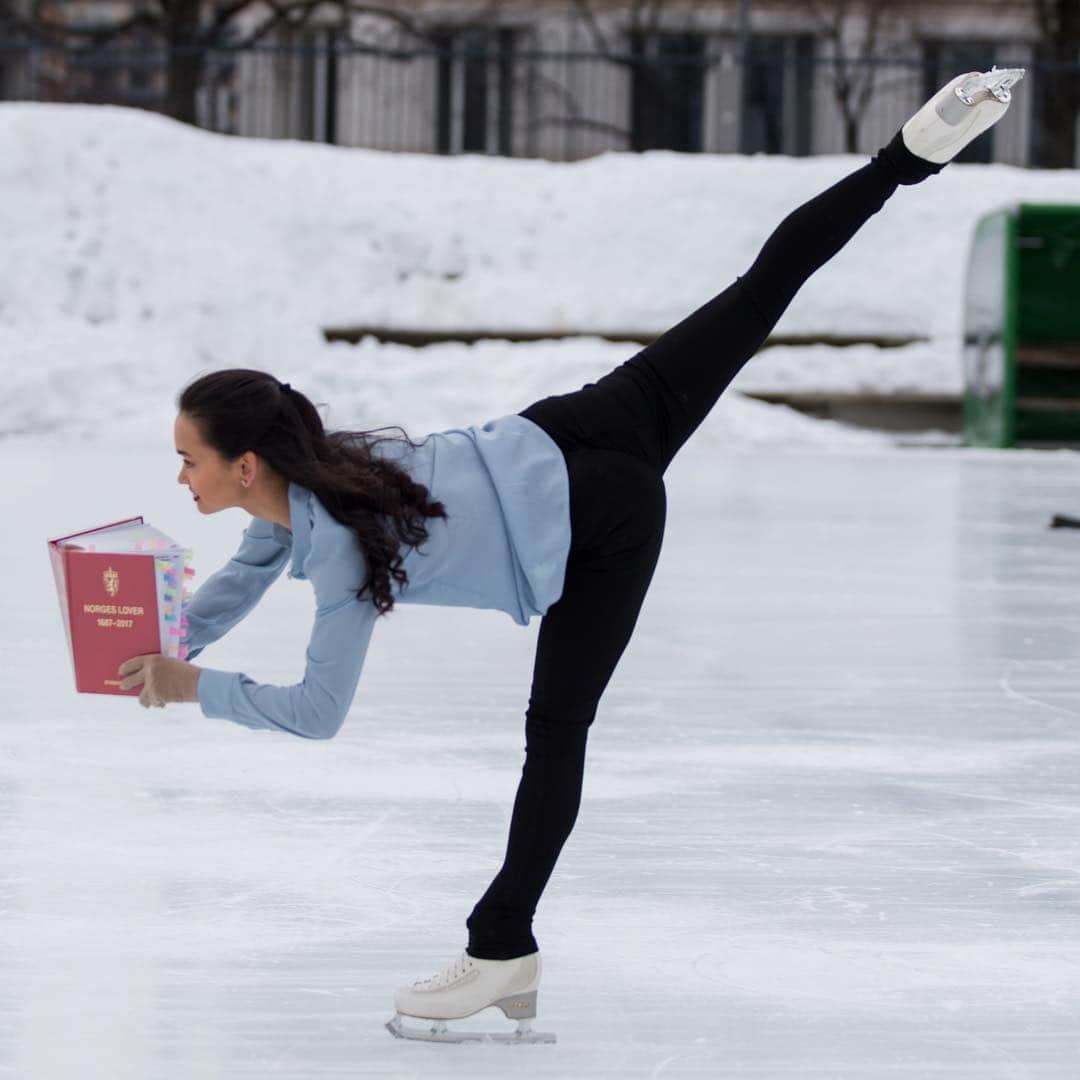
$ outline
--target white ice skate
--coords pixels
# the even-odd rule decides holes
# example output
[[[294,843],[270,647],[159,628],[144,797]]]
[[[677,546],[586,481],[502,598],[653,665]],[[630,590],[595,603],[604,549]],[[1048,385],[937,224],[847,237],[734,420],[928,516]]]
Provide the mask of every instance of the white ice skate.
[[[509,960],[488,960],[475,958],[464,952],[444,972],[395,991],[396,1016],[385,1025],[395,1037],[441,1042],[487,1041],[513,1043],[554,1043],[555,1034],[532,1031],[530,1022],[536,1016],[536,1005],[541,969],[539,952]],[[446,1021],[464,1019],[492,1006],[500,1008],[507,1018],[518,1020],[516,1031],[488,1032],[450,1029]],[[406,1017],[426,1021],[424,1026],[407,1023]]]
[[[1011,88],[1025,75],[1025,69],[995,69],[988,72],[972,72],[958,76],[937,92],[902,128],[902,139],[911,153],[927,161],[939,164],[949,161],[972,140],[996,122],[1007,111],[1011,97]]]

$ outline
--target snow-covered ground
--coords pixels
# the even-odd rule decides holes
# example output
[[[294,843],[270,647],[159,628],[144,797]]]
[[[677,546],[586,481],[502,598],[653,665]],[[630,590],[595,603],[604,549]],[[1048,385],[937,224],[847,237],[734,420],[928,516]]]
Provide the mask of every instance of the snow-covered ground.
[[[608,155],[577,163],[388,154],[280,141],[243,140],[202,132],[138,110],[8,103],[0,114],[0,358],[23,373],[0,401],[0,432],[53,430],[103,440],[154,437],[181,382],[220,365],[264,367],[328,400],[341,423],[449,427],[520,408],[537,395],[580,385],[635,350],[596,338],[515,346],[497,342],[416,350],[396,346],[327,344],[320,331],[329,326],[378,325],[424,330],[484,329],[583,333],[660,332],[731,282],[786,213],[865,160],[847,155],[801,159],[670,154]],[[777,334],[929,339],[907,349],[768,349],[743,373],[739,387],[956,393],[960,386],[960,306],[971,227],[980,214],[1016,199],[1080,201],[1075,172],[955,165],[923,185],[902,189],[842,252],[804,287],[777,328]],[[780,442],[796,438],[791,418],[775,413]]]
[[[399,156],[212,136],[140,113],[98,108],[0,104],[0,497],[3,598],[0,680],[9,707],[0,730],[0,1075],[26,1080],[374,1076],[584,1078],[634,1076],[1074,1079],[1080,1014],[1080,659],[1080,539],[1045,527],[1052,512],[1080,512],[1076,454],[898,450],[889,439],[727,394],[668,471],[669,516],[664,550],[634,637],[603,700],[592,737],[583,808],[536,922],[546,964],[539,1025],[559,1033],[556,1047],[437,1047],[397,1043],[382,1029],[396,984],[435,972],[463,945],[463,918],[500,860],[518,771],[535,633],[492,611],[408,607],[381,621],[348,722],[335,740],[317,744],[204,719],[194,705],[147,711],[130,701],[74,694],[45,538],[137,513],[195,548],[198,581],[233,553],[245,522],[238,512],[200,518],[175,480],[174,396],[193,375],[222,366],[262,366],[323,401],[331,428],[403,424],[412,435],[483,421],[596,378],[637,348],[599,339],[430,346],[326,344],[322,327],[372,322],[416,329],[662,330],[738,274],[786,211],[859,163],[854,157],[803,160],[614,155],[576,164]],[[957,322],[968,234],[979,213],[1017,198],[1078,200],[1076,174],[956,166],[897,197],[798,297],[780,333],[927,337],[901,350],[775,347],[758,356],[738,385],[927,393],[958,389]],[[306,583],[281,579],[251,616],[197,662],[282,684],[300,677],[313,600]]]

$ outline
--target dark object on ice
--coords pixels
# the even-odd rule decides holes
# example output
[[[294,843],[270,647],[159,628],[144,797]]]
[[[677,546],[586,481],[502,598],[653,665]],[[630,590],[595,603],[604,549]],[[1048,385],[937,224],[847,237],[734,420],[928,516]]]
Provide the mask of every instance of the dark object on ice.
[[[1080,528],[1080,518],[1071,517],[1066,515],[1054,514],[1050,523],[1050,528]]]

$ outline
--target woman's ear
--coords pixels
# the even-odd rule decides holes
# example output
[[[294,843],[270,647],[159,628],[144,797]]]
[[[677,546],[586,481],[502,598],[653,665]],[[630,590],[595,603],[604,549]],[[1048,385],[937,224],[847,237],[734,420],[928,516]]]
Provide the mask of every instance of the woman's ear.
[[[256,455],[251,451],[247,451],[241,458],[240,462],[241,474],[241,483],[243,487],[248,488],[254,481],[256,475],[258,460]]]

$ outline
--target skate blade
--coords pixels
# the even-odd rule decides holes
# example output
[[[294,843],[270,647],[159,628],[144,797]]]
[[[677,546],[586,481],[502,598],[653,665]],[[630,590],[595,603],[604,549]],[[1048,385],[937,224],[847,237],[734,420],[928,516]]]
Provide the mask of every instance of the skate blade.
[[[1008,104],[1011,99],[1011,88],[1023,78],[1026,72],[1024,68],[999,69],[994,66],[991,71],[971,76],[958,86],[955,91],[956,96],[967,105],[973,105],[976,101],[975,95],[982,91],[986,91],[1003,104]]]
[[[484,1042],[513,1044],[538,1043],[556,1043],[555,1033],[534,1031],[527,1020],[519,1021],[517,1029],[512,1032],[495,1032],[461,1031],[448,1028],[445,1021],[431,1021],[422,1027],[417,1024],[405,1023],[400,1013],[384,1025],[396,1038],[445,1043]]]

